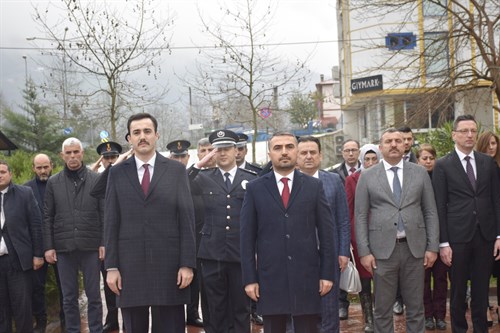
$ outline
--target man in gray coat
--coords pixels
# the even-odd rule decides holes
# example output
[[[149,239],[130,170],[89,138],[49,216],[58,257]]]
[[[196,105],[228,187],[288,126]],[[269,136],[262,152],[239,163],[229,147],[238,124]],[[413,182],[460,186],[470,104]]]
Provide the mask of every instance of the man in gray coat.
[[[382,333],[393,332],[393,309],[398,284],[400,285],[404,303],[407,309],[406,318],[406,332],[424,332],[424,312],[423,299],[424,269],[432,266],[437,257],[439,242],[439,224],[431,181],[425,169],[415,164],[403,161],[404,145],[402,134],[392,127],[382,134],[379,147],[384,159],[381,163],[363,172],[358,182],[355,201],[356,235],[358,250],[362,265],[374,275],[375,297],[374,326],[376,332]]]
[[[184,165],[164,157],[155,150],[159,135],[157,131],[158,122],[151,114],[140,113],[130,116],[127,126],[129,131],[128,139],[134,150],[134,156],[110,169],[106,191],[105,245],[106,249],[105,267],[107,271],[107,283],[112,291],[117,295],[117,306],[121,308],[126,332],[145,333],[149,330],[149,314],[151,308],[152,320],[152,332],[185,333],[184,304],[190,303],[190,285],[196,265],[193,202],[190,193],[187,174]]]
[[[68,138],[63,142],[61,156],[65,163],[64,169],[49,179],[47,183],[44,201],[43,239],[45,251],[45,260],[51,264],[57,263],[63,297],[63,304],[67,333],[80,332],[80,315],[78,301],[79,293],[78,270],[82,270],[85,289],[88,300],[88,315],[89,329],[91,333],[102,333],[102,305],[100,293],[100,271],[101,261],[104,257],[104,250],[102,242],[103,203],[89,194],[99,176],[85,167],[83,163],[84,151],[80,140],[73,138]]]

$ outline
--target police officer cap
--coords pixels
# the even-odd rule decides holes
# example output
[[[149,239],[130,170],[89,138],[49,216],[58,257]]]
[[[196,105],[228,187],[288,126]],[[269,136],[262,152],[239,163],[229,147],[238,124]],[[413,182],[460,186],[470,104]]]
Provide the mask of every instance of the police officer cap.
[[[226,147],[235,146],[239,139],[238,135],[232,131],[228,130],[217,130],[210,134],[209,139],[210,142],[214,148],[219,148]]]
[[[107,142],[101,143],[96,149],[97,153],[100,155],[104,156],[108,156],[119,155],[122,151],[122,146],[115,142],[109,141]]]
[[[169,150],[171,155],[177,156],[184,155],[188,154],[188,149],[191,145],[189,141],[185,140],[176,140],[167,144],[166,148]]]
[[[238,141],[236,145],[238,146],[236,147],[245,147],[247,144],[248,140],[248,136],[246,134],[242,133],[238,133],[239,140]]]

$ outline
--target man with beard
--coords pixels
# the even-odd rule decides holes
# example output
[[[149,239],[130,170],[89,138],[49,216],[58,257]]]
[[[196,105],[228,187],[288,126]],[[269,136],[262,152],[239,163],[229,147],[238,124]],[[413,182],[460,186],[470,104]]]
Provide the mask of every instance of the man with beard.
[[[375,333],[394,332],[393,307],[399,282],[406,307],[406,332],[424,332],[424,307],[423,303],[424,269],[432,266],[437,257],[439,234],[439,224],[432,185],[426,170],[420,166],[403,160],[404,145],[402,133],[393,128],[388,128],[381,136],[379,147],[384,158],[382,162],[362,172],[356,188],[355,201],[355,228],[358,251],[361,263],[374,277],[375,295],[374,328]]]
[[[292,315],[295,333],[311,333],[318,332],[318,319],[321,312],[321,297],[331,291],[335,274],[335,254],[333,217],[321,181],[295,170],[297,159],[297,140],[293,134],[285,132],[274,133],[268,143],[269,155],[274,170],[247,184],[247,190],[241,211],[241,261],[245,291],[250,298],[257,302],[257,311],[263,315],[265,332],[285,333],[287,320]]]
[[[40,269],[34,271],[33,278],[32,311],[36,324],[34,331],[36,333],[44,333],[47,325],[47,315],[45,297],[45,287],[48,268],[48,264],[46,261]],[[48,155],[44,154],[38,154],[33,158],[32,169],[35,174],[34,178],[23,185],[31,187],[37,201],[41,216],[43,216],[43,209],[45,193],[47,182],[51,174],[53,168],[53,164]],[[61,326],[64,326],[64,316],[61,287],[56,264],[53,266],[59,294],[60,302],[60,316]]]

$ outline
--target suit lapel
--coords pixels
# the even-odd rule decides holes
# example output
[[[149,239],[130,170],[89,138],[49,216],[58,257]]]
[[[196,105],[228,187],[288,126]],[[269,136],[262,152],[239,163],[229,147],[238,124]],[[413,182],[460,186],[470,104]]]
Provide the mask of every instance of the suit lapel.
[[[474,190],[465,170],[464,169],[462,162],[459,157],[455,150],[454,150],[451,156],[452,162],[454,163],[452,163],[456,169],[457,173],[461,177],[463,181],[470,190],[470,191],[474,192]],[[475,154],[476,162],[476,174],[478,174],[477,169],[478,169],[478,165],[477,154]],[[477,186],[477,181],[476,183],[476,188]]]
[[[374,168],[378,168],[377,171],[377,175],[378,181],[382,189],[387,196],[391,198],[394,203],[394,199],[393,193],[389,184],[387,176],[387,173],[384,167],[384,163],[380,163],[375,166],[372,167]],[[398,207],[400,203],[395,203]]]
[[[293,202],[297,195],[301,190],[305,176],[300,172],[296,170],[294,172],[294,177],[292,185],[292,187],[288,204],[287,208],[288,207],[290,207],[293,203]]]
[[[282,199],[277,186],[277,181],[274,172],[270,172],[261,177],[267,178],[265,183],[264,183],[266,188],[269,192],[278,205],[283,209],[281,210],[285,210],[282,200]]]
[[[153,175],[151,181],[149,188],[149,190],[146,196],[146,198],[153,192],[155,188],[158,184],[163,175],[166,171],[168,167],[167,164],[168,163],[166,158],[163,158],[163,156],[157,153],[155,162]],[[142,192],[142,187],[141,190]]]
[[[144,198],[144,194],[143,192],[138,178],[137,167],[134,156],[132,157],[123,162],[124,163],[128,165],[125,169],[125,173],[127,177],[130,182],[132,187],[137,193],[140,197]]]
[[[410,184],[413,184],[412,179],[414,175],[412,162],[403,162],[403,183],[402,188],[401,203],[398,204],[402,204],[410,188]]]
[[[244,179],[243,171],[242,171],[238,168],[237,170],[234,178],[229,192],[232,192],[235,188],[239,187],[238,186]]]

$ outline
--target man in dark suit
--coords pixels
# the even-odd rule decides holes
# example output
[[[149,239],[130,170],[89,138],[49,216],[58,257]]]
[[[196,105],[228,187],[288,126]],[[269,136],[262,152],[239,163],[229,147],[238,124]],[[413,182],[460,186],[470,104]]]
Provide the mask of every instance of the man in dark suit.
[[[106,193],[105,244],[106,251],[105,266],[107,270],[107,282],[112,291],[117,295],[117,304],[121,309],[126,331],[137,333],[146,333],[149,329],[149,312],[151,307],[153,332],[165,332],[180,333],[185,331],[184,305],[190,302],[190,286],[193,276],[193,270],[196,266],[194,224],[194,211],[185,167],[181,164],[164,157],[155,150],[156,143],[159,138],[157,120],[151,115],[144,112],[130,116],[127,125],[129,134],[128,139],[136,155],[110,168]]]
[[[342,152],[343,162],[336,168],[330,171],[338,174],[341,178],[342,182],[345,183],[345,178],[354,173],[361,165],[359,160],[360,146],[358,141],[351,139],[347,139],[343,144],[342,148]]]
[[[247,184],[258,176],[254,172],[238,168],[236,164],[236,144],[238,137],[234,132],[227,130],[219,130],[212,133],[209,137],[210,142],[215,149],[215,159],[218,167],[210,169],[201,169],[206,158],[199,162],[189,170],[190,178],[194,176],[193,183],[193,190],[202,189],[201,195],[204,201],[204,222],[198,255],[202,262],[202,270],[204,285],[206,290],[210,316],[210,324],[205,326],[205,330],[209,333],[222,333],[231,331],[245,333],[250,333],[250,302],[244,291],[242,283],[240,259],[240,212]]]
[[[43,252],[41,226],[41,214],[32,190],[28,187],[12,184],[12,173],[6,162],[0,160],[0,332],[12,332],[12,317],[15,323],[16,332],[33,332],[32,319],[32,270],[38,270],[43,264]]]
[[[320,169],[322,159],[321,144],[318,138],[309,136],[299,138],[297,164],[301,172],[313,177],[318,178],[322,181],[326,196],[332,210],[334,221],[335,253],[338,258],[338,265],[335,261],[335,277],[333,287],[331,292],[322,297],[321,332],[330,333],[339,332],[339,300],[338,302],[340,272],[344,270],[349,260],[350,252],[350,227],[349,214],[345,189],[340,179],[340,176],[334,173],[324,171]]]
[[[344,161],[336,168],[332,171],[339,175],[343,184],[345,183],[345,179],[349,176],[353,174],[356,170],[360,168],[361,164],[359,160],[360,148],[359,142],[353,139],[349,139],[344,142],[342,148],[342,156]],[[344,320],[348,319],[348,310],[350,303],[348,299],[348,293],[343,290],[339,290],[339,316],[340,320]]]
[[[440,256],[443,262],[450,267],[450,308],[452,332],[466,333],[468,328],[465,315],[467,280],[471,280],[471,314],[474,332],[488,332],[486,315],[488,303],[489,280],[493,257],[500,258],[500,198],[497,165],[491,157],[473,150],[476,142],[477,134],[477,124],[473,116],[469,115],[457,116],[453,127],[452,138],[455,143],[455,150],[437,161],[433,171],[433,182],[440,224]]]
[[[413,133],[410,127],[408,126],[403,126],[397,129],[403,136],[404,148],[404,152],[403,159],[406,161],[413,163],[417,163],[417,159],[415,155],[412,150],[412,149],[414,142],[414,138]]]
[[[46,279],[49,265],[45,262],[43,266],[39,269],[34,271],[33,278],[33,293],[32,302],[33,314],[36,324],[34,330],[35,333],[44,333],[47,325],[47,312],[45,298],[45,291]],[[45,191],[48,179],[51,175],[53,167],[53,164],[49,157],[45,154],[38,154],[33,158],[32,169],[35,174],[34,178],[23,185],[31,187],[37,201],[41,216],[43,216],[43,210]],[[61,326],[64,327],[64,320],[63,301],[60,281],[56,265],[53,265],[54,272],[59,293],[60,309],[60,314],[59,312]]]
[[[285,333],[287,319],[292,315],[295,333],[310,333],[317,332],[318,316],[321,312],[321,297],[330,292],[335,276],[335,253],[333,216],[327,200],[321,181],[295,170],[297,158],[297,139],[290,133],[281,132],[273,134],[268,144],[269,154],[274,170],[247,184],[247,190],[241,212],[241,258],[244,284],[247,295],[257,303],[257,309],[264,317],[264,332],[269,333]]]
[[[424,269],[432,266],[437,257],[439,230],[439,224],[431,181],[425,169],[419,165],[403,161],[404,146],[402,133],[393,128],[389,128],[382,133],[379,147],[384,158],[382,162],[362,172],[356,188],[355,201],[355,228],[358,251],[362,266],[373,274],[375,291],[374,330],[377,333],[394,332],[393,309],[398,283],[401,287],[401,291],[406,307],[406,332],[424,332],[424,307],[423,303]]]

